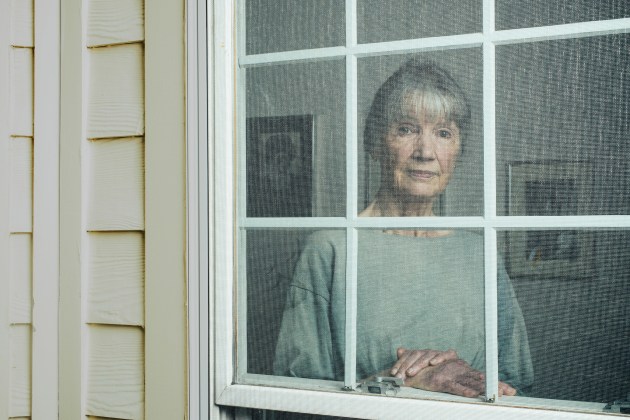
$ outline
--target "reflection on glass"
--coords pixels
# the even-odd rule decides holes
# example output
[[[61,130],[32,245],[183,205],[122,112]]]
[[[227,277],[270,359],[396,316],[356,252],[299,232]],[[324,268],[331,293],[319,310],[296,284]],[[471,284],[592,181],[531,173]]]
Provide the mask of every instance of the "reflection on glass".
[[[363,136],[359,151],[359,210],[361,216],[420,216],[443,215],[480,215],[483,207],[483,177],[481,127],[481,57],[479,49],[471,49],[410,56],[368,58],[359,60],[359,111],[363,118]]]
[[[297,0],[246,0],[246,20],[247,24],[246,43],[247,54],[256,54],[304,49],[338,46],[345,44],[345,5],[344,1],[332,0],[302,1]]]
[[[627,343],[630,332],[630,315],[627,308],[630,294],[630,231],[586,231],[564,230],[560,231],[512,231],[506,233],[505,250],[507,265],[526,323],[536,380],[527,396],[540,398],[598,402],[604,403],[625,399],[630,389],[630,348]]]
[[[362,0],[357,3],[358,25],[358,43],[367,43],[420,38],[423,37],[442,36],[467,33],[481,32],[482,20],[482,0],[408,0],[391,1],[373,0]]]
[[[527,181],[525,185],[525,203],[527,215],[542,215],[553,216],[567,214],[577,214],[578,193],[575,179],[560,179],[553,182],[536,181]]]
[[[508,0],[496,0],[496,29],[508,29],[554,25],[579,22],[615,19],[630,17],[630,3],[626,0],[522,0],[518,1]]]
[[[497,211],[503,215],[571,215],[626,214],[630,213],[630,168],[627,157],[630,153],[628,134],[630,127],[630,35],[618,35],[532,43],[497,47],[497,117]]]
[[[247,184],[248,198],[248,217],[307,217],[312,215],[313,139],[313,115],[303,116],[267,117],[249,118],[247,130],[248,146],[247,162],[248,174]]]
[[[345,82],[344,61],[325,62],[253,68],[247,71],[247,130],[246,135],[247,217],[286,217],[343,216],[345,211]]]
[[[579,255],[579,245],[577,232],[573,231],[528,231],[527,234],[525,256],[527,260],[534,263],[544,261],[550,261],[567,260],[571,262],[575,262]]]

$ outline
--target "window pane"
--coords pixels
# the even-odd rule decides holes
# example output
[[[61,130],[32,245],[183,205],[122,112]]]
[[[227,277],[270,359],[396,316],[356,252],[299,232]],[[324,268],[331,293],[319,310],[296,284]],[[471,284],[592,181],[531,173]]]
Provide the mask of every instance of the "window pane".
[[[393,376],[391,370],[398,358],[415,363],[411,351],[420,349],[421,357],[428,351],[446,352],[451,349],[474,370],[485,372],[484,281],[483,236],[479,231],[457,230],[419,230],[359,230],[357,313],[357,378],[365,378],[371,375]],[[407,386],[452,393],[452,389],[434,389],[428,377],[407,372],[403,374]],[[479,377],[470,387],[483,394],[485,384]],[[422,373],[432,372],[431,367]]]
[[[505,46],[497,46],[497,176],[498,188],[497,209],[499,214],[526,215],[568,215],[629,214],[630,168],[627,157],[630,153],[628,138],[630,127],[630,35],[609,36]]]
[[[423,197],[431,199],[434,215],[469,216],[483,214],[482,59],[480,50],[476,48],[409,55],[381,56],[360,59],[358,64],[359,112],[359,183],[358,212],[373,204],[382,205],[384,200],[376,198],[387,192],[397,200],[419,200]],[[380,213],[362,215],[402,216],[381,211]],[[457,131],[458,140],[447,136],[454,136],[453,128]],[[409,131],[409,135],[402,137],[400,130]],[[469,109],[470,115],[465,117],[464,109]]]
[[[365,378],[372,375],[392,376],[392,369],[398,360],[413,366],[429,353],[455,350],[457,357],[469,364],[468,369],[485,372],[484,273],[484,240],[480,231],[459,230],[363,230],[359,232],[357,309],[357,378]],[[499,378],[520,393],[530,388],[533,380],[533,374],[525,324],[509,278],[501,261],[498,272]],[[430,373],[445,368],[441,365],[428,368],[418,375],[408,371],[402,373],[406,385],[428,390],[457,393],[455,389],[444,387],[430,381]],[[472,380],[465,384],[480,395],[484,392],[485,384],[482,379]]]
[[[362,0],[357,3],[358,23],[358,43],[367,43],[450,35],[477,32],[481,32],[482,18],[482,0],[404,0],[398,1]]]
[[[247,311],[248,373],[286,376],[343,381],[344,372],[343,353],[345,314],[345,230],[316,232],[301,230],[254,230],[247,233]]]
[[[496,29],[507,29],[553,25],[580,22],[624,18],[630,16],[630,3],[626,0],[522,0],[518,1],[508,0],[496,0]]]
[[[627,343],[630,332],[630,316],[627,303],[630,298],[630,231],[532,231],[506,232],[505,251],[507,266],[525,319],[536,378],[527,396],[543,398],[607,403],[625,399],[630,389],[630,348]],[[505,351],[508,347],[500,347],[499,352]]]
[[[337,46],[345,44],[345,2],[336,0],[301,1],[297,0],[247,0],[246,5],[246,44],[247,54],[255,54],[293,50]]]
[[[341,216],[345,215],[345,68],[343,60],[325,62],[262,67],[247,70],[247,217],[278,217]]]

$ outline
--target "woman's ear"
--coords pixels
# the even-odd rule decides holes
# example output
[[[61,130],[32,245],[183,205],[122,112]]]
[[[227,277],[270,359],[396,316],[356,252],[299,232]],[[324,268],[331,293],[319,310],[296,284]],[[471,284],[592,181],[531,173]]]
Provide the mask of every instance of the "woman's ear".
[[[378,143],[378,144],[371,147],[369,151],[369,154],[372,160],[376,162],[382,162],[383,152],[383,140]]]

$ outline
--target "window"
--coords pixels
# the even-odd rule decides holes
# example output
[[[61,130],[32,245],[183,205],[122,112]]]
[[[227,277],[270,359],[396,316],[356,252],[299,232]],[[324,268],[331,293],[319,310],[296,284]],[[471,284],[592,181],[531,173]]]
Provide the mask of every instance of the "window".
[[[235,5],[236,40],[231,39],[231,12],[216,4],[215,122],[215,212],[217,304],[217,400],[219,404],[356,417],[384,417],[421,407],[438,414],[463,412],[526,418],[526,406],[592,413],[621,410],[630,388],[630,352],[624,342],[630,333],[627,299],[630,292],[629,238],[630,168],[627,162],[630,121],[630,7],[623,1],[592,2],[480,0],[452,1],[324,1],[311,2],[247,0]],[[358,384],[384,366],[382,354],[394,351],[400,342],[443,351],[454,346],[460,357],[485,374],[483,396],[474,398],[404,387],[393,397],[375,397]],[[401,90],[398,101],[384,107],[380,120],[372,115],[373,100],[391,75],[408,66],[433,74],[442,83],[434,96],[419,88]],[[282,321],[304,298],[309,300],[305,323]],[[309,355],[302,366],[290,365],[297,351],[326,354],[325,362]],[[513,385],[519,396],[499,396],[504,382]],[[444,79],[455,83],[444,89]]]

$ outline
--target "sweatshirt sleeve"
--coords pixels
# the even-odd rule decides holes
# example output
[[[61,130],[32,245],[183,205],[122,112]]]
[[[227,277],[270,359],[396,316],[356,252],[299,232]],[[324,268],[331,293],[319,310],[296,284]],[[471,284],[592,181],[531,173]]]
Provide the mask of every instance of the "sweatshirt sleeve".
[[[499,355],[499,379],[511,385],[517,389],[519,395],[526,395],[534,380],[534,372],[532,364],[525,322],[512,285],[505,269],[501,264],[498,273],[498,333]]]
[[[299,259],[292,282],[289,288],[280,331],[275,354],[274,375],[299,377],[315,379],[338,380],[343,376],[343,362],[337,353],[331,329],[331,286],[335,269],[335,249],[330,243],[317,236],[309,240]]]

